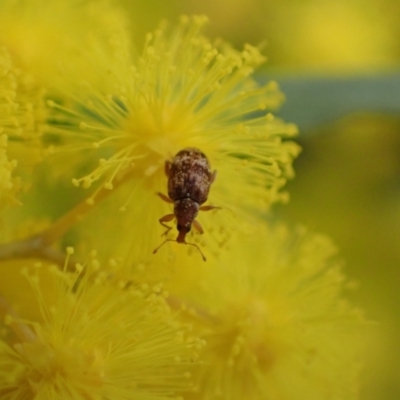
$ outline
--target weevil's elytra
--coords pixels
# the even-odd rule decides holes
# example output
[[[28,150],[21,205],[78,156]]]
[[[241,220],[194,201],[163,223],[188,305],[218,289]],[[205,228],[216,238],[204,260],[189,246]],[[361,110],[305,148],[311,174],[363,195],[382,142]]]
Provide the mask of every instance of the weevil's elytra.
[[[177,201],[187,198],[189,198],[201,206],[207,199],[211,183],[213,179],[210,165],[208,159],[200,150],[193,148],[186,148],[177,153],[172,162],[166,162],[166,173],[168,177],[168,195],[172,200]]]
[[[195,219],[199,210],[208,211],[219,207],[209,206],[202,206],[207,200],[210,187],[216,177],[216,171],[212,172],[208,159],[198,148],[185,148],[177,153],[172,161],[166,161],[165,166],[165,172],[168,178],[168,197],[161,193],[157,194],[164,200],[174,204],[174,213],[166,215],[158,220],[168,230],[163,234],[167,234],[172,228],[165,224],[175,218],[177,221],[178,236],[176,242],[192,245],[198,249],[204,260],[206,260],[199,247],[195,244],[185,242],[185,235],[190,232],[192,225],[202,234],[203,230],[199,222]],[[172,239],[167,239],[153,252],[156,253],[161,246]]]

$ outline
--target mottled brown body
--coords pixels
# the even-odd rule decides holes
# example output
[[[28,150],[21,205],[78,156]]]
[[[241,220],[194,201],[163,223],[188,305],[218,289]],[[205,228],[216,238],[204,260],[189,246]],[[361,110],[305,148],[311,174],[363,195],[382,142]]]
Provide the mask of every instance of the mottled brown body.
[[[166,173],[168,177],[168,195],[172,200],[177,201],[189,198],[200,205],[204,203],[207,199],[212,179],[212,172],[207,157],[199,150],[195,148],[187,148],[178,152],[171,162],[166,161]]]
[[[165,215],[158,221],[167,228],[166,235],[171,228],[164,223],[176,218],[177,220],[177,229],[179,233],[176,242],[181,243],[190,244],[197,247],[205,260],[204,256],[201,252],[197,245],[185,242],[185,236],[191,229],[192,223],[200,233],[204,233],[200,224],[196,219],[199,210],[207,211],[218,207],[210,206],[200,206],[207,201],[210,186],[216,177],[216,171],[212,172],[208,159],[199,149],[193,148],[185,148],[177,153],[172,161],[166,161],[165,166],[165,172],[168,178],[168,197],[159,192],[158,195],[164,200],[174,204],[174,213]],[[159,246],[154,252],[158,250]]]

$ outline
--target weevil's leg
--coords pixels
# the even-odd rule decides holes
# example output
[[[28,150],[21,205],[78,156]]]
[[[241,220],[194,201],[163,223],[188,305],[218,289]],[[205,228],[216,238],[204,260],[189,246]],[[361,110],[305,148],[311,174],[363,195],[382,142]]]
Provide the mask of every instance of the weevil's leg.
[[[172,228],[164,223],[167,222],[168,222],[174,219],[175,215],[173,214],[168,214],[159,219],[160,224],[166,228],[166,230],[163,234],[162,236],[167,235]]]
[[[165,241],[161,243],[158,247],[153,250],[153,254],[156,254],[161,247],[166,243],[169,241],[175,241],[171,239],[166,239]]]
[[[170,169],[171,165],[171,162],[167,160],[166,162],[165,160],[164,169],[165,173],[168,178],[169,176]]]
[[[204,211],[209,211],[215,209],[221,209],[221,207],[209,205],[205,206],[202,206],[198,209]]]
[[[172,200],[167,196],[164,194],[160,192],[157,192],[157,194],[160,198],[166,202],[171,203],[173,203],[173,200]]]
[[[199,252],[202,257],[203,261],[206,261],[206,257],[205,256],[197,244],[191,243],[183,242],[183,244],[192,246],[196,248]],[[175,240],[171,239],[166,239],[165,241],[161,243],[158,247],[153,250],[153,254],[156,254],[158,251],[165,243],[170,242],[175,242]]]
[[[217,174],[217,170],[214,170],[211,176],[210,180],[210,184],[211,184],[215,181]]]
[[[197,248],[197,249],[202,257],[202,258],[204,262],[206,261],[206,257],[205,256],[198,245],[194,243],[192,243],[184,242],[184,244],[192,246],[196,248]]]
[[[200,223],[196,220],[194,220],[193,223],[192,223],[196,230],[201,234],[205,233],[204,232],[202,227]]]

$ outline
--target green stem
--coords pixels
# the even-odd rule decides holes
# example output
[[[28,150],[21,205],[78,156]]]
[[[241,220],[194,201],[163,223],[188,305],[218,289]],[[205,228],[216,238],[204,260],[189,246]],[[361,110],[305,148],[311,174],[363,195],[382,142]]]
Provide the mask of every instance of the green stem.
[[[108,197],[112,191],[102,186],[97,192],[81,202],[58,219],[48,228],[42,232],[34,235],[25,239],[0,245],[0,261],[4,260],[20,258],[38,258],[48,260],[63,265],[65,259],[64,255],[50,247],[54,243],[79,222],[87,214],[93,209],[94,200],[98,203]],[[114,191],[123,184],[128,181],[131,176],[128,171],[116,184]]]

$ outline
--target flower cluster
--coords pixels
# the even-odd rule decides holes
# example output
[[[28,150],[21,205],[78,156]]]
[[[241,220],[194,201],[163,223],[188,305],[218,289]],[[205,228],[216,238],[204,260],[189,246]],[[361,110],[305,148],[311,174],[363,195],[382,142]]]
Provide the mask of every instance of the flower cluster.
[[[11,346],[4,341],[0,342],[0,393],[11,398],[32,398],[36,395],[51,398],[70,399],[104,398],[167,399],[172,391],[181,391],[190,387],[190,367],[195,361],[202,346],[201,340],[189,336],[187,331],[168,310],[161,287],[143,287],[113,280],[100,270],[98,261],[92,256],[85,267],[77,264],[75,274],[67,274],[54,265],[28,262],[18,273],[24,276],[30,285],[29,296],[32,305],[40,311],[38,317],[24,319],[24,331],[15,326],[21,322],[15,316],[9,315],[5,318],[5,324],[17,334],[17,344]]]
[[[121,10],[109,1],[41,0],[3,1],[0,6],[0,103],[0,209],[1,213],[0,266],[0,399],[124,399],[153,400],[182,399],[356,399],[357,393],[359,338],[364,321],[358,311],[343,299],[344,280],[330,240],[302,229],[292,230],[282,224],[264,221],[272,204],[288,200],[283,185],[293,176],[292,163],[300,148],[291,140],[297,128],[273,115],[284,99],[276,82],[260,85],[253,73],[265,60],[259,48],[247,45],[241,51],[220,40],[209,40],[202,32],[208,18],[183,16],[176,26],[165,23],[145,38],[142,52],[134,48],[128,21]],[[187,233],[187,243],[175,243],[176,229],[163,230],[174,217],[167,194],[168,161],[185,148],[198,148],[207,158],[216,179],[211,184],[209,200],[198,214],[205,234]],[[205,263],[199,253],[207,255]]]
[[[28,74],[16,66],[11,56],[9,49],[0,43],[0,165],[0,206],[10,200],[15,200],[15,194],[19,186],[17,178],[24,174],[32,165],[36,164],[39,158],[39,139],[45,118],[45,112],[43,97],[43,91]],[[26,144],[31,148],[27,151]],[[23,147],[18,144],[24,142]]]

